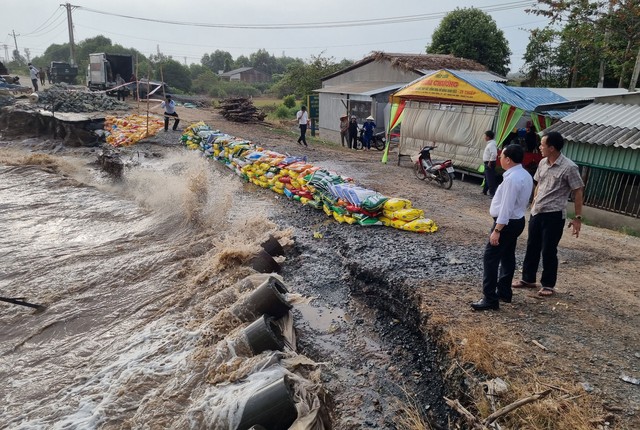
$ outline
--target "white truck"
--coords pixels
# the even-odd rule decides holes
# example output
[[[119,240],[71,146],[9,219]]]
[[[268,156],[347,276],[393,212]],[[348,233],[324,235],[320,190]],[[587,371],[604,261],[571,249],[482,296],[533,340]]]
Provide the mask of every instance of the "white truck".
[[[87,85],[92,90],[105,90],[110,94],[110,90],[116,86],[116,78],[118,74],[123,78],[125,82],[129,82],[130,78],[133,74],[133,57],[129,54],[121,54],[91,53],[87,73]]]

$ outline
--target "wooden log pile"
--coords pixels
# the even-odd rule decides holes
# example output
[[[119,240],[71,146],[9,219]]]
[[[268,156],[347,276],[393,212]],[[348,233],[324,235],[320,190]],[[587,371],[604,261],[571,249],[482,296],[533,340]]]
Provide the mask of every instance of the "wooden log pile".
[[[223,99],[220,103],[221,114],[226,119],[230,121],[246,123],[253,122],[260,122],[264,120],[267,114],[257,108],[253,104],[253,102],[250,98],[236,97],[234,98],[229,98]]]

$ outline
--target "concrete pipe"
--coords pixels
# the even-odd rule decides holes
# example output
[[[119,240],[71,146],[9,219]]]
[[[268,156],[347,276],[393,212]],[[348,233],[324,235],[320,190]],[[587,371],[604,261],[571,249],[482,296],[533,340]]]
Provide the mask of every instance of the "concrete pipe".
[[[289,291],[276,277],[270,276],[267,280],[260,285],[251,293],[236,303],[231,309],[231,313],[235,315],[243,321],[251,321],[265,314],[274,318],[278,319],[287,314],[293,306],[286,300],[285,295]]]
[[[274,351],[276,350],[281,351],[284,349],[285,341],[283,334],[273,318],[266,315],[263,315],[243,330],[243,333],[254,355],[257,355],[264,351]]]
[[[294,384],[286,375],[276,381],[258,390],[246,403],[238,430],[248,430],[254,426],[259,426],[267,430],[285,430],[289,428],[297,418],[297,412],[293,398],[294,390]]]
[[[284,250],[279,242],[274,236],[270,235],[268,239],[261,244],[261,246],[267,253],[273,257],[280,256],[284,255]]]
[[[253,269],[260,273],[276,273],[280,272],[280,266],[273,258],[268,252],[263,249],[260,251],[250,259],[249,264]]]

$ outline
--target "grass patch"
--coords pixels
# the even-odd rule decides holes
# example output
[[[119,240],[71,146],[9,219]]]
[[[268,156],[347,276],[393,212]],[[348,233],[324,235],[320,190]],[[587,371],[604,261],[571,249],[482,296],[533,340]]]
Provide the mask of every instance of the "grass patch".
[[[451,365],[445,375],[456,391],[460,386],[456,381],[465,380],[467,389],[453,393],[480,423],[496,411],[517,401],[551,389],[551,393],[547,396],[518,408],[497,419],[502,428],[522,429],[573,430],[592,430],[605,423],[615,421],[615,417],[602,408],[602,398],[587,392],[577,383],[567,382],[565,376],[551,371],[554,363],[523,338],[514,336],[512,328],[493,324],[489,327],[455,319],[443,313],[431,314],[426,329],[445,350]],[[398,428],[420,430],[433,428],[424,423],[428,420],[418,406],[407,402],[406,423]],[[506,391],[494,396],[487,395],[484,383],[498,377],[505,381],[508,387]],[[420,415],[420,420],[413,415]]]

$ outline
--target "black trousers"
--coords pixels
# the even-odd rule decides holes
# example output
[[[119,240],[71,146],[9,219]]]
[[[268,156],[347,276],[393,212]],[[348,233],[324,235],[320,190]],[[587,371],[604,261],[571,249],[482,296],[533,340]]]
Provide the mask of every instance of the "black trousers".
[[[357,149],[358,141],[358,135],[356,134],[349,134],[348,141],[348,145],[349,149]]]
[[[483,189],[483,193],[492,196],[495,194],[497,187],[497,183],[495,169],[495,162],[490,163],[488,162],[484,162],[484,180],[485,178]]]
[[[542,271],[540,282],[543,287],[554,288],[556,284],[558,267],[557,248],[563,233],[565,221],[560,210],[555,212],[541,213],[531,216],[529,223],[527,248],[523,264],[522,280],[529,283],[535,283],[541,256],[542,258]]]
[[[511,285],[516,265],[515,252],[518,238],[524,230],[525,222],[525,217],[518,219],[511,219],[508,224],[503,227],[500,236],[498,245],[494,246],[488,241],[485,248],[483,263],[483,292],[485,300],[490,303],[496,303],[500,298],[511,299],[512,295],[512,290]],[[495,220],[492,229],[495,228]]]
[[[307,125],[305,124],[301,124],[299,125],[300,131],[300,136],[297,141],[298,143],[302,143],[306,146],[307,146],[306,137]]]
[[[167,131],[168,129],[169,120],[169,116],[175,117],[174,124],[172,128],[174,130],[176,130],[179,122],[179,118],[177,113],[169,113],[165,112],[164,115],[164,130]]]

